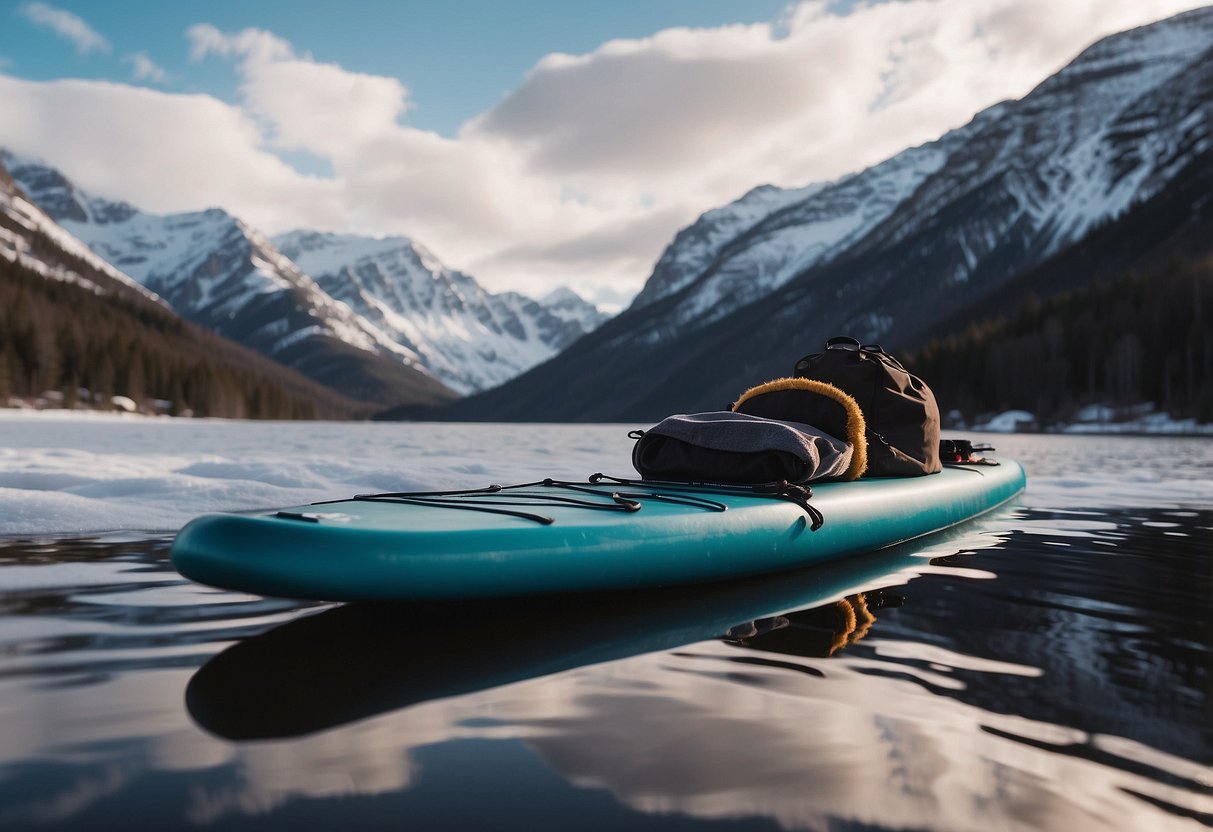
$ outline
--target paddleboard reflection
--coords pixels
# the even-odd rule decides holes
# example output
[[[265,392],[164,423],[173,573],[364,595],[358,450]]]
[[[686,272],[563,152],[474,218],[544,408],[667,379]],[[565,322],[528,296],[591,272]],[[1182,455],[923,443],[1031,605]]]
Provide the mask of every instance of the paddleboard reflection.
[[[198,670],[187,685],[186,705],[194,721],[206,731],[228,740],[262,740],[302,736],[430,700],[465,694],[585,666],[717,639],[780,652],[831,652],[863,635],[876,607],[897,602],[896,591],[934,558],[997,544],[1001,538],[991,532],[977,533],[971,527],[833,564],[727,583],[652,590],[459,603],[397,604],[348,604],[291,622],[226,648]]]

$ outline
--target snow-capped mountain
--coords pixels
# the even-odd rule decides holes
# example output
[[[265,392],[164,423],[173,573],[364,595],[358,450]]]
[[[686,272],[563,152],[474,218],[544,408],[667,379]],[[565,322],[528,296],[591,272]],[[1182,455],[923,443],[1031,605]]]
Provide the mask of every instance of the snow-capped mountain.
[[[681,232],[663,254],[653,274],[632,306],[637,309],[664,297],[678,296],[663,314],[661,325],[646,332],[646,339],[654,342],[679,337],[686,328],[706,325],[776,290],[797,275],[842,253],[890,217],[910,193],[945,164],[951,149],[961,143],[973,125],[931,144],[913,148],[859,174],[834,182],[789,191],[765,185],[732,204],[706,213],[695,224]]]
[[[976,309],[1014,278],[1136,206],[1173,188],[1197,166],[1208,165],[1213,141],[1213,8],[1205,8],[1103,39],[1022,99],[994,105],[957,130],[838,181],[792,191],[763,187],[706,214],[675,237],[632,307],[556,359],[500,389],[456,407],[457,414],[479,407],[512,419],[647,418],[680,409],[720,407],[745,385],[789,372],[794,360],[832,335],[845,334],[899,348],[915,345],[962,309]],[[601,390],[620,391],[607,402]]]
[[[538,301],[516,293],[490,293],[468,275],[445,267],[428,249],[405,237],[368,238],[356,235],[295,231],[274,237],[275,246],[315,280],[330,296],[343,302],[408,351],[417,363],[454,390],[465,393],[494,387],[551,356],[603,322],[604,315],[567,288]]]
[[[111,265],[34,204],[7,171],[14,158],[0,150],[0,362],[0,403],[13,398],[44,402],[60,401],[68,407],[101,407],[240,418],[347,418],[368,415],[373,409],[221,335],[186,321],[163,299]]]
[[[88,249],[163,299],[180,315],[288,365],[354,398],[381,403],[433,403],[451,399],[456,395],[419,366],[415,355],[344,304],[335,300],[255,229],[220,209],[169,215],[152,215],[125,204],[91,196],[50,166],[9,155],[6,163],[16,183],[64,229],[87,245]]]
[[[596,329],[610,317],[567,286],[561,286],[539,299],[539,304],[557,318],[571,325],[570,337],[564,346],[581,336]]]
[[[1208,143],[1211,97],[1200,79],[1208,76],[1209,49],[1213,46],[1213,10],[1205,9],[1100,41],[1022,100],[996,105],[937,141],[908,150],[880,164],[835,182],[799,190],[758,189],[729,206],[710,211],[681,233],[667,249],[633,309],[686,289],[649,337],[676,337],[688,327],[705,325],[830,262],[886,247],[929,230],[935,255],[945,246],[952,250],[942,277],[946,286],[983,278],[991,267],[1003,273],[1053,253],[1161,188]],[[845,322],[870,339],[885,337],[895,328],[893,310],[883,310],[866,321],[855,318]],[[947,241],[936,234],[946,207],[967,204],[970,216],[945,218]],[[722,218],[734,219],[721,233]],[[1007,246],[1022,248],[1016,257]]]
[[[165,300],[183,316],[267,354],[355,397],[381,401],[415,398],[428,403],[495,386],[555,354],[606,319],[596,308],[567,291],[541,303],[516,293],[490,294],[470,276],[448,269],[423,247],[403,237],[380,239],[306,231],[290,232],[273,241],[221,209],[162,216],[143,212],[128,204],[91,196],[46,164],[8,155],[8,167],[32,201],[92,251]]]
[[[81,285],[97,294],[120,294],[167,308],[167,304],[159,297],[94,253],[87,245],[64,230],[44,211],[32,202],[18,187],[8,170],[13,161],[12,155],[0,150],[0,257],[20,264],[47,278]]]
[[[664,251],[646,284],[632,301],[633,309],[645,306],[679,291],[710,267],[725,247],[746,231],[780,209],[802,201],[826,186],[821,182],[802,189],[783,189],[770,185],[758,186],[731,204],[705,212],[695,223],[678,232],[674,240]]]

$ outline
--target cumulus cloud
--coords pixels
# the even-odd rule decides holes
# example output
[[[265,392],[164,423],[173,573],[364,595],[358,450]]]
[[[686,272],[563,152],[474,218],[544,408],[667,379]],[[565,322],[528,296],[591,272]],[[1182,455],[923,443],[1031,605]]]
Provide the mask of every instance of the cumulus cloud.
[[[669,170],[672,162],[680,168],[712,161],[761,129],[785,120],[790,110],[820,103],[829,93],[813,83],[812,68],[789,58],[787,42],[772,40],[766,25],[697,32],[678,30],[665,31],[646,42],[614,42],[585,57],[553,56],[542,61],[520,87],[464,134],[485,133],[512,141],[539,167],[558,174],[656,174]]]
[[[46,156],[88,187],[158,211],[219,204],[271,232],[293,226],[413,235],[450,264],[474,274],[493,288],[518,288],[540,294],[554,283],[638,289],[667,241],[696,215],[766,182],[795,187],[858,170],[966,122],[975,112],[1005,98],[1021,96],[1097,38],[1198,5],[1190,0],[914,0],[857,6],[844,15],[822,0],[810,0],[769,24],[666,30],[642,39],[611,41],[583,55],[548,55],[493,108],[469,120],[454,138],[410,126],[411,92],[404,82],[317,60],[271,32],[253,29],[228,34],[204,23],[188,30],[192,59],[229,61],[239,82],[239,103],[111,85],[63,81],[37,84],[0,77],[0,144]],[[299,151],[328,161],[333,175],[325,180],[299,174],[276,155]]]
[[[403,120],[410,106],[409,90],[400,80],[356,72],[297,53],[290,44],[261,29],[226,34],[206,24],[190,28],[191,57],[198,61],[212,55],[232,60],[239,74],[242,109],[259,124],[268,147],[316,154],[330,162],[345,201],[345,228],[384,233],[402,233],[414,236],[457,265],[464,265],[519,235],[550,233],[553,212],[559,208],[558,184],[521,173],[514,151],[504,142],[452,139],[408,126]]]
[[[679,204],[604,224],[567,238],[532,239],[496,248],[481,260],[472,260],[467,267],[472,274],[506,270],[527,275],[535,287],[574,283],[573,276],[598,275],[606,263],[609,269],[600,280],[582,282],[577,291],[602,306],[617,310],[640,288],[641,282],[612,279],[614,275],[648,275],[654,263],[653,252],[659,252],[672,238],[672,230],[686,223],[689,207]],[[537,296],[542,292],[537,288],[532,291]]]
[[[134,80],[162,84],[167,83],[169,77],[167,71],[156,63],[144,53],[135,53],[124,58],[123,62],[132,66],[132,73]]]
[[[304,149],[332,157],[341,157],[356,152],[362,144],[392,133],[407,108],[408,89],[396,79],[348,71],[336,64],[316,62],[309,57],[297,57],[290,45],[268,32],[251,29],[229,36],[208,25],[197,25],[187,31],[192,44],[191,58],[198,61],[210,54],[237,59],[243,78],[241,89],[248,110],[269,125],[274,142],[285,149]]]
[[[537,64],[521,85],[492,110],[466,125],[464,137],[494,137],[513,143],[534,175],[566,177],[590,189],[611,181],[643,182],[652,191],[692,188],[708,193],[739,192],[758,182],[797,183],[832,178],[879,161],[910,145],[930,140],[1001,99],[1021,96],[1100,36],[1194,6],[1190,1],[1076,0],[1062,10],[1047,0],[913,0],[864,6],[845,16],[835,14],[824,0],[794,6],[783,23],[700,30],[671,29],[642,40],[610,42],[583,56],[552,55]]]
[[[290,58],[294,54],[291,45],[286,41],[264,30],[250,28],[235,34],[226,34],[210,24],[198,24],[187,30],[187,37],[191,43],[190,58],[195,61],[201,60],[207,56],[213,54],[225,57],[234,57],[250,60],[254,59],[264,61]]]
[[[6,116],[0,124],[0,146],[59,165],[72,179],[93,193],[127,200],[146,210],[164,213],[220,206],[254,223],[272,227],[297,224],[330,227],[341,221],[337,183],[299,174],[262,146],[257,125],[241,110],[208,96],[171,94],[143,87],[79,80],[38,83],[0,76],[0,101]]]
[[[18,12],[33,24],[51,31],[57,35],[73,43],[78,53],[83,55],[93,52],[109,53],[113,50],[109,41],[78,16],[68,11],[54,7],[42,2],[27,2],[18,7]]]

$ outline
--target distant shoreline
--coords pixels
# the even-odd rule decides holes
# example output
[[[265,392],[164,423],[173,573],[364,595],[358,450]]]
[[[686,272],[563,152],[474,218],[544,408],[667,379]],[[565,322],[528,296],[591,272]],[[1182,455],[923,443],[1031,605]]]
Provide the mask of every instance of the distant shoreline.
[[[1155,426],[1143,425],[1138,422],[1114,423],[1073,423],[1020,429],[982,424],[971,427],[944,428],[944,433],[959,436],[973,434],[1018,435],[1095,436],[1202,438],[1213,437],[1213,424],[1199,424],[1191,420],[1160,420]],[[79,420],[124,422],[145,421],[191,422],[196,421],[211,421],[236,423],[245,422],[253,423],[279,421],[352,423],[372,421],[368,420],[315,420],[233,419],[220,417],[171,416],[166,414],[134,413],[113,410],[17,407],[0,407],[0,419],[18,419],[70,421]],[[446,423],[441,420],[423,420],[381,423],[381,424]],[[471,422],[477,425],[498,423],[487,419]],[[622,425],[634,425],[643,419],[616,423]],[[584,424],[611,424],[609,421]],[[580,422],[552,424],[581,424]]]

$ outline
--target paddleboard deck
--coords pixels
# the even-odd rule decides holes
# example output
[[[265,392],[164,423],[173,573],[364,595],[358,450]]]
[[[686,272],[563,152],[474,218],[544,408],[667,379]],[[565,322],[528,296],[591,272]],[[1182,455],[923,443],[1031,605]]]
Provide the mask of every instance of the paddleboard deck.
[[[330,601],[404,601],[468,599],[627,589],[716,581],[795,568],[880,549],[946,529],[1007,503],[1026,487],[1022,466],[1005,459],[1000,465],[952,467],[926,477],[876,479],[814,485],[811,504],[825,520],[821,528],[812,531],[813,517],[795,502],[747,493],[718,493],[666,484],[604,482],[542,485],[434,497],[384,496],[327,502],[257,514],[213,514],[194,519],[179,532],[172,547],[172,563],[183,576],[213,586],[263,595]]]

